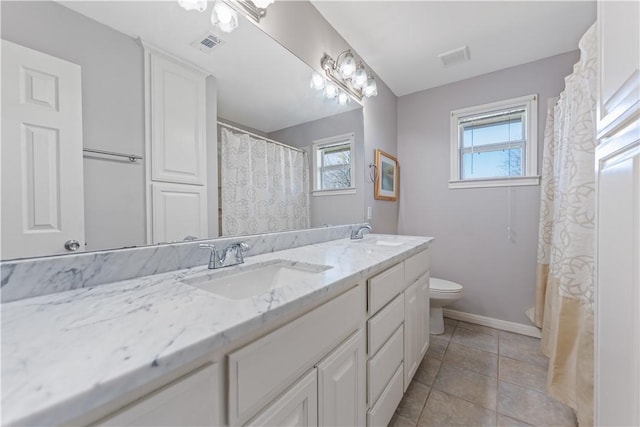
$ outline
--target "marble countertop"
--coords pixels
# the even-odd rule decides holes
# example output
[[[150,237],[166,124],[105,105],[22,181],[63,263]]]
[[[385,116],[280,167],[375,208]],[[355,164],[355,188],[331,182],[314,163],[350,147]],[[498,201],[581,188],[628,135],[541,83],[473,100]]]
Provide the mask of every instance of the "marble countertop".
[[[265,294],[244,300],[231,300],[179,282],[186,278],[207,272],[206,265],[99,286],[63,292],[1,304],[2,328],[2,424],[57,425],[68,422],[172,371],[263,327],[273,321],[288,316],[304,307],[322,301],[328,293],[337,292],[366,277],[428,247],[433,239],[428,237],[373,235],[359,241],[340,239],[246,258],[244,266],[276,259],[333,266],[290,287],[277,288]],[[376,238],[388,245],[375,245]]]

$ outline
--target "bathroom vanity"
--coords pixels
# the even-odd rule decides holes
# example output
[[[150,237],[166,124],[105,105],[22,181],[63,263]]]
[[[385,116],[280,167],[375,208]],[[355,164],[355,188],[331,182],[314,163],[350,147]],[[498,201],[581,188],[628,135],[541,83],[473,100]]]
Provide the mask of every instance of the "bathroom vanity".
[[[88,288],[50,294],[3,304],[2,420],[4,425],[359,425],[387,425],[428,346],[428,247],[432,238],[401,236],[369,235],[361,240],[342,239],[249,257],[243,265],[217,270],[197,267]],[[268,289],[256,288],[248,298],[245,294],[221,296],[224,290],[196,287],[222,278],[233,284],[275,267],[306,271],[289,284],[264,274],[275,285]]]

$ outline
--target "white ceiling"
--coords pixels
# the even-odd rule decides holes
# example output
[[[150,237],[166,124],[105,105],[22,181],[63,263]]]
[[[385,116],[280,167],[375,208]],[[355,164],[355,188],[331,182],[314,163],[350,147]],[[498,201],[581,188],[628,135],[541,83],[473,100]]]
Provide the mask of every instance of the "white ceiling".
[[[586,1],[343,1],[310,0],[325,18],[345,39],[396,95],[400,96],[577,49],[579,39],[596,20],[596,0]],[[464,46],[469,46],[470,61],[444,68],[437,55]]]
[[[212,73],[217,79],[218,116],[266,133],[362,107],[354,102],[348,106],[338,106],[335,101],[325,100],[320,94],[310,89],[309,84],[312,72],[310,67],[247,20],[241,16],[239,27],[230,33],[218,33],[225,43],[215,47],[210,53],[204,54],[189,45],[214,28],[210,21],[210,8],[202,13],[194,11],[187,12],[179,6],[177,1],[58,1],[62,5],[108,26],[133,38],[139,38]]]

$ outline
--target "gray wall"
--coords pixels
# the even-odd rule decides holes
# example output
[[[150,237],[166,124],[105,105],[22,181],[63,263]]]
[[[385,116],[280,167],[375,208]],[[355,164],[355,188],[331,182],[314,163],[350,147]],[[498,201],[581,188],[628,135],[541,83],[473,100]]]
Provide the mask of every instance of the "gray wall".
[[[365,217],[364,204],[366,189],[364,185],[365,178],[364,139],[363,116],[362,109],[358,109],[273,132],[268,137],[286,144],[305,149],[309,156],[310,184],[313,188],[314,171],[312,149],[313,141],[334,136],[350,133],[354,133],[355,154],[356,188],[356,194],[310,196],[311,226],[336,225],[363,222]]]
[[[335,57],[341,52],[350,47],[341,35],[331,26],[309,1],[279,1],[269,6],[267,17],[262,20],[259,25],[264,31],[316,70],[321,71],[320,60],[323,54],[327,53]],[[397,155],[397,121],[396,108],[397,98],[389,89],[381,79],[376,76],[379,96],[364,100],[364,166],[366,175],[370,163],[374,161],[374,149],[378,148],[392,155]],[[398,202],[376,201],[373,196],[373,184],[370,179],[365,178],[365,189],[364,210],[368,206],[373,207],[373,218],[371,222],[376,233],[396,233],[398,221]],[[400,160],[400,170],[402,170],[402,160]],[[401,180],[400,185],[401,190],[403,185]]]
[[[2,38],[82,66],[83,133],[84,147],[94,148],[126,153],[142,154],[144,145],[143,49],[131,38],[53,2],[16,2],[2,1]],[[85,222],[87,250],[145,244],[144,162],[131,163],[126,160],[94,156],[84,156]]]
[[[451,110],[537,93],[539,97],[538,114],[539,159],[541,158],[547,99],[558,96],[564,86],[564,77],[571,73],[573,64],[578,60],[578,50],[398,98],[398,149],[400,165],[400,195],[399,233],[433,236],[431,273],[433,277],[439,277],[459,282],[464,286],[463,298],[449,308],[461,311],[524,324],[529,324],[524,312],[534,303],[534,293],[539,207],[539,186],[465,189],[449,190],[449,115]],[[509,202],[511,211],[511,226],[515,234],[515,243],[507,239],[507,233]]]

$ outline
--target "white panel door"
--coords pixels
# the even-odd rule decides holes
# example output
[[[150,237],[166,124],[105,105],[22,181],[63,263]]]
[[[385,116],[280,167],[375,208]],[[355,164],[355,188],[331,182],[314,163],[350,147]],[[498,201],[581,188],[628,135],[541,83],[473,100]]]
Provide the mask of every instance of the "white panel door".
[[[364,425],[366,414],[366,372],[365,368],[366,354],[365,336],[364,331],[360,330],[353,335],[345,342],[332,352],[328,357],[318,364],[318,425],[323,426],[357,426]]]
[[[598,1],[599,54],[598,93],[597,99],[598,111],[596,160],[597,246],[596,256],[595,367],[594,385],[595,389],[594,425],[611,426],[640,426],[640,2]]]
[[[421,327],[420,305],[422,301],[420,297],[420,287],[422,283],[418,280],[405,290],[405,315],[404,338],[404,390],[406,391],[410,382],[418,368],[420,361],[421,339],[420,335]]]
[[[1,257],[7,259],[68,253],[65,243],[71,239],[79,242],[78,250],[84,249],[84,214],[83,189],[82,134],[81,68],[77,65],[7,41],[2,40],[2,111],[1,176],[2,180],[1,195],[2,236]]]
[[[205,187],[181,184],[153,183],[152,188],[153,243],[180,241],[205,238],[207,237],[207,208]]]
[[[203,185],[206,181],[205,108],[206,110],[205,76],[200,72],[177,63],[153,51],[150,55],[151,77],[151,148],[152,180]]]
[[[279,398],[269,406],[253,420],[246,425],[254,426],[305,427],[314,427],[318,425],[317,382],[317,370],[314,368],[299,381],[289,389]]]

